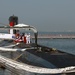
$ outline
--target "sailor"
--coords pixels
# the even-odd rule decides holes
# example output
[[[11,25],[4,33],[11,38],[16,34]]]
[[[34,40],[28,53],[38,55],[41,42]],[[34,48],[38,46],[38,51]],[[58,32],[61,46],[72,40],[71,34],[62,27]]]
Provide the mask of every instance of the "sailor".
[[[16,43],[20,43],[24,41],[20,38],[18,38],[14,40],[15,42]]]
[[[17,30],[15,36],[16,37],[15,40],[16,43],[24,41],[22,39],[22,35],[20,35],[19,30]]]
[[[26,38],[25,33],[22,33],[22,39],[25,44],[26,42]]]
[[[25,43],[30,44],[30,34],[31,33],[27,34],[26,39],[27,42]]]
[[[25,33],[26,45],[27,43],[27,33]]]

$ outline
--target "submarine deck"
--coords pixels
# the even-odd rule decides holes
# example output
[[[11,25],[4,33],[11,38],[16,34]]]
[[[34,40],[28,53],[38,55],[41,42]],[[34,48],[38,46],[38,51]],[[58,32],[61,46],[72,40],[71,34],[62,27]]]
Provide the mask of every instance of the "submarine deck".
[[[21,48],[21,49],[25,47],[30,48],[25,51],[23,53],[25,53],[26,51],[28,52],[35,55],[35,56],[37,56],[53,64],[53,65],[55,65],[57,68],[64,68],[64,67],[75,66],[75,55],[69,54],[69,53],[67,53],[55,49],[57,49],[49,48],[49,47],[45,47],[45,46],[38,45],[36,46],[35,44],[31,44],[31,45],[20,44],[15,46],[15,47],[12,47],[14,49],[14,48],[18,48],[18,47]],[[15,56],[13,56],[13,54],[18,55],[21,54],[22,52],[19,51],[19,52],[6,52],[4,53],[4,56],[7,56],[7,54],[11,53],[11,57],[10,58],[13,59]],[[23,54],[18,60],[15,61],[20,61],[20,62],[23,62],[24,63],[29,61],[25,61],[25,59],[21,59],[22,56],[24,56],[25,57],[25,55]],[[36,63],[34,64],[34,63],[28,63],[28,64],[35,65],[35,66],[40,64],[37,64]],[[34,49],[31,48],[34,47]],[[2,52],[1,50],[0,52]],[[4,46],[4,45],[3,45]],[[13,57],[12,56],[13,56]]]
[[[50,48],[43,46],[38,45],[39,49],[40,48],[42,49],[34,50],[36,49],[26,50],[29,52],[41,58],[42,58],[56,66],[56,67],[61,68],[71,66],[75,66],[75,55],[74,55],[64,52],[57,50],[56,50],[52,48]]]

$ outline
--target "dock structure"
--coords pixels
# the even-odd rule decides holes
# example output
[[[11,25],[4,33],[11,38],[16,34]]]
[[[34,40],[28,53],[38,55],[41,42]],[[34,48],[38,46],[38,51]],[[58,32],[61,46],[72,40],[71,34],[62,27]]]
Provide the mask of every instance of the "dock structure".
[[[75,35],[61,35],[63,34],[57,35],[59,34],[55,35],[48,35],[44,34],[46,35],[42,34],[44,35],[38,35],[38,38],[43,38],[56,39],[75,39]]]

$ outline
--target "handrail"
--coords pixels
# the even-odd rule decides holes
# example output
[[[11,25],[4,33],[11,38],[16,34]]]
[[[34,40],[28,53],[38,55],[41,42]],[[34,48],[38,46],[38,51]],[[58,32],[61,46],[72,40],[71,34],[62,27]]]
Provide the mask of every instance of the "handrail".
[[[57,74],[68,73],[75,72],[75,66],[73,66],[62,68],[57,68],[53,69],[49,68],[45,68],[33,66],[22,63],[18,62],[13,60],[0,55],[0,62],[3,63],[6,67],[10,67],[9,66],[19,70],[21,70],[30,72],[44,74]]]
[[[28,29],[33,31],[34,33],[35,39],[35,43],[37,46],[37,39],[38,33],[37,29],[33,26],[28,25],[24,24],[19,24],[17,25],[13,26],[15,27],[5,26],[0,26],[0,29],[19,29],[17,30],[22,29]]]

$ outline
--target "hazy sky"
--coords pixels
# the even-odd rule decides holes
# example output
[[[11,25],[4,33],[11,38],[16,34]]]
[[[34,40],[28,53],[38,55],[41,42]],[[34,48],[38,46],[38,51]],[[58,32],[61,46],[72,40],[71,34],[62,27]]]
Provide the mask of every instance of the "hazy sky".
[[[9,23],[8,20],[9,16],[13,15],[13,14],[19,17],[19,23],[23,23],[35,26],[39,31],[75,31],[75,0],[0,0],[0,22],[3,23],[7,24]]]

